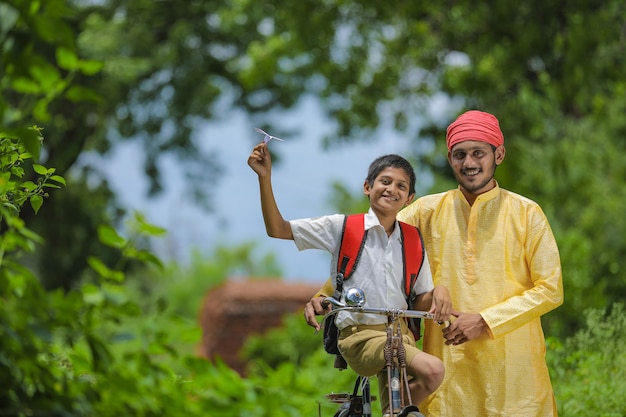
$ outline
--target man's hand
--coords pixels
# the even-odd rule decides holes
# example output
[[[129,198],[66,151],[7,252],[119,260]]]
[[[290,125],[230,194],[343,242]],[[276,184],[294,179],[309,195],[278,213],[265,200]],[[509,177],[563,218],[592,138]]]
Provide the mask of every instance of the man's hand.
[[[443,329],[443,336],[446,340],[445,345],[458,345],[488,334],[488,326],[480,314],[465,313],[453,311],[452,314],[456,319],[447,327]]]
[[[306,305],[304,311],[304,316],[306,321],[309,326],[314,327],[318,332],[321,328],[321,326],[318,322],[316,318],[317,315],[324,315],[331,311],[331,306],[329,305],[325,308],[321,305],[325,297],[315,297],[310,300]]]

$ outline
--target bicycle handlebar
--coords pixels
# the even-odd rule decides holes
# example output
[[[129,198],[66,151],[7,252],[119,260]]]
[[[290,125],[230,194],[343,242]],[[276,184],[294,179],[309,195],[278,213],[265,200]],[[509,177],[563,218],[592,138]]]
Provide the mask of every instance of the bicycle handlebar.
[[[326,297],[322,302],[322,306],[325,308],[332,304],[335,308],[330,311],[328,315],[336,314],[342,311],[375,314],[384,315],[393,317],[414,318],[434,319],[434,314],[425,311],[415,310],[409,310],[390,308],[381,308],[365,307],[361,305],[348,305],[339,301],[332,297]]]

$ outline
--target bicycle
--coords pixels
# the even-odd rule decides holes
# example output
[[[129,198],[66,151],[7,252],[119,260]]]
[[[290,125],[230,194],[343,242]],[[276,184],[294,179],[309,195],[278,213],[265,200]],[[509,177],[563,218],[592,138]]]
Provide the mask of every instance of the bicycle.
[[[324,298],[323,306],[332,305],[331,315],[344,311],[362,313],[378,314],[387,316],[387,341],[384,349],[387,375],[387,383],[390,407],[391,417],[424,417],[416,405],[412,404],[407,373],[407,365],[401,330],[398,320],[402,318],[414,318],[433,319],[434,315],[425,311],[364,307],[365,295],[360,288],[349,288],[344,295],[345,303],[331,297]],[[359,375],[356,380],[353,393],[327,394],[327,398],[332,402],[342,404],[334,417],[372,417],[371,402],[376,398],[371,396],[369,378]]]

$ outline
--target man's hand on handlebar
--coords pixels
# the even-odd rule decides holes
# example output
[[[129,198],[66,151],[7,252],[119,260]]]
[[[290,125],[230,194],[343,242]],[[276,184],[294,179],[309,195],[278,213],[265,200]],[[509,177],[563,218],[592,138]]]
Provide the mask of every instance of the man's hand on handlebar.
[[[321,328],[321,326],[318,322],[316,318],[317,315],[324,315],[330,312],[332,307],[328,303],[325,309],[322,304],[325,297],[313,297],[306,305],[304,311],[304,316],[306,321],[309,326],[314,327],[318,332]]]

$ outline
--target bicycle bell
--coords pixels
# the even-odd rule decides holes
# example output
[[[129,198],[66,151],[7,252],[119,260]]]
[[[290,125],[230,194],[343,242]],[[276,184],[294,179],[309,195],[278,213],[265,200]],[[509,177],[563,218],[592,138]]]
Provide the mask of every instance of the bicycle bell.
[[[365,295],[362,289],[353,287],[348,289],[345,294],[345,301],[348,306],[355,307],[360,307],[364,305],[365,301]]]

